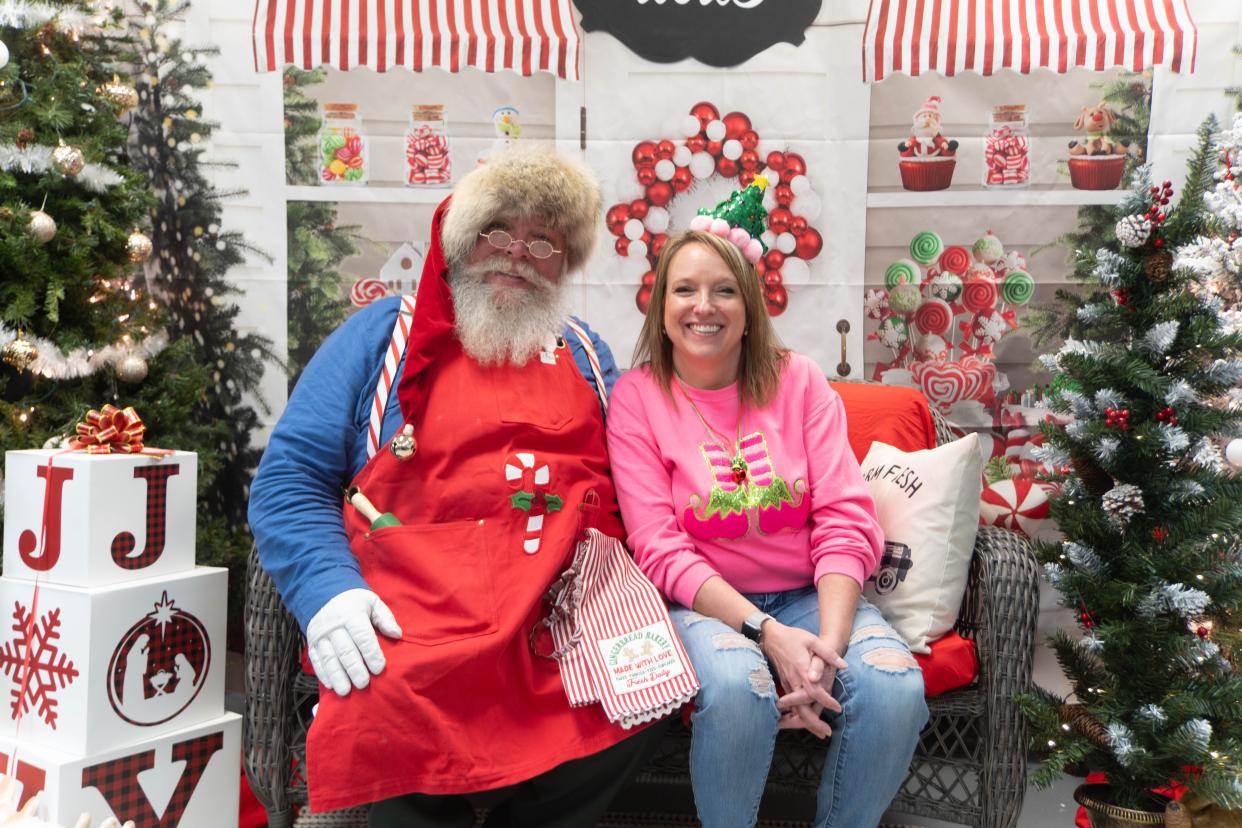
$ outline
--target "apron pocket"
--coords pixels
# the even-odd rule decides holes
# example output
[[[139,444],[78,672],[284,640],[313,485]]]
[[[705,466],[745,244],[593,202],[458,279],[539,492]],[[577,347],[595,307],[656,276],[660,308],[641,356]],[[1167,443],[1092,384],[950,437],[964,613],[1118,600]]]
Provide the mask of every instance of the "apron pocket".
[[[389,526],[367,533],[364,542],[365,557],[360,556],[364,578],[391,608],[403,631],[403,639],[417,644],[436,645],[494,633],[498,628],[491,567],[482,520],[437,524]]]

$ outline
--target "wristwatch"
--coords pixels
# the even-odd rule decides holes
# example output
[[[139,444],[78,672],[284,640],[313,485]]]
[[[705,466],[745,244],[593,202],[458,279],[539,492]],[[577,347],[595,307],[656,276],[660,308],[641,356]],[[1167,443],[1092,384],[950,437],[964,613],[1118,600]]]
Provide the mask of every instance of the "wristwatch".
[[[762,628],[765,621],[772,620],[772,616],[761,611],[757,611],[746,618],[743,622],[740,629],[741,634],[757,644],[762,644],[763,633]]]

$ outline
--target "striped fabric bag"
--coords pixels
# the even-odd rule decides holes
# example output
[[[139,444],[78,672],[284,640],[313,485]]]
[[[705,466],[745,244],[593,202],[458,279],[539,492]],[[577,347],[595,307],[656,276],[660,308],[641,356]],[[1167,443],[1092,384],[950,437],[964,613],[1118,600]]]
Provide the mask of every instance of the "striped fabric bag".
[[[695,697],[700,684],[688,657],[673,628],[662,596],[638,569],[620,540],[588,528],[584,538],[577,545],[574,563],[550,593],[554,608],[548,624],[556,650],[551,655],[558,661],[561,677],[572,707],[599,702],[610,720],[626,729],[667,716]]]

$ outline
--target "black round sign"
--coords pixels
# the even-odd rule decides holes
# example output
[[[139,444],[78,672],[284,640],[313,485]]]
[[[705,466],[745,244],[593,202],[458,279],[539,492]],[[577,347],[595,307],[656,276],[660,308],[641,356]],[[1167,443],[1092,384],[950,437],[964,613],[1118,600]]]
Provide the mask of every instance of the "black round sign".
[[[654,62],[669,63],[692,57],[712,66],[723,67],[738,65],[779,41],[801,45],[806,30],[820,11],[821,0],[574,0],[582,16],[582,28],[587,32],[602,31],[613,35],[639,56]]]

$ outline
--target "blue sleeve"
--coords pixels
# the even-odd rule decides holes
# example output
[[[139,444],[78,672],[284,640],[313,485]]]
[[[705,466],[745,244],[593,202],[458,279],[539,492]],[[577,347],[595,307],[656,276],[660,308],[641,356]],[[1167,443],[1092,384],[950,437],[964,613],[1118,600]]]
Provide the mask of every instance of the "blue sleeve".
[[[586,331],[597,356],[606,388],[605,396],[611,396],[612,389],[620,375],[610,348],[586,323],[574,316],[574,321]],[[576,334],[568,326],[564,329],[563,337],[569,343],[576,365],[593,390],[596,391],[596,381],[584,347]]]
[[[342,489],[366,460],[364,431],[369,415],[368,407],[399,306],[399,298],[374,303],[353,316],[327,339],[304,370],[271,436],[250,491],[249,520],[263,567],[269,572],[284,602],[304,631],[311,617],[332,597],[350,588],[367,588],[348,543],[342,520]]]

